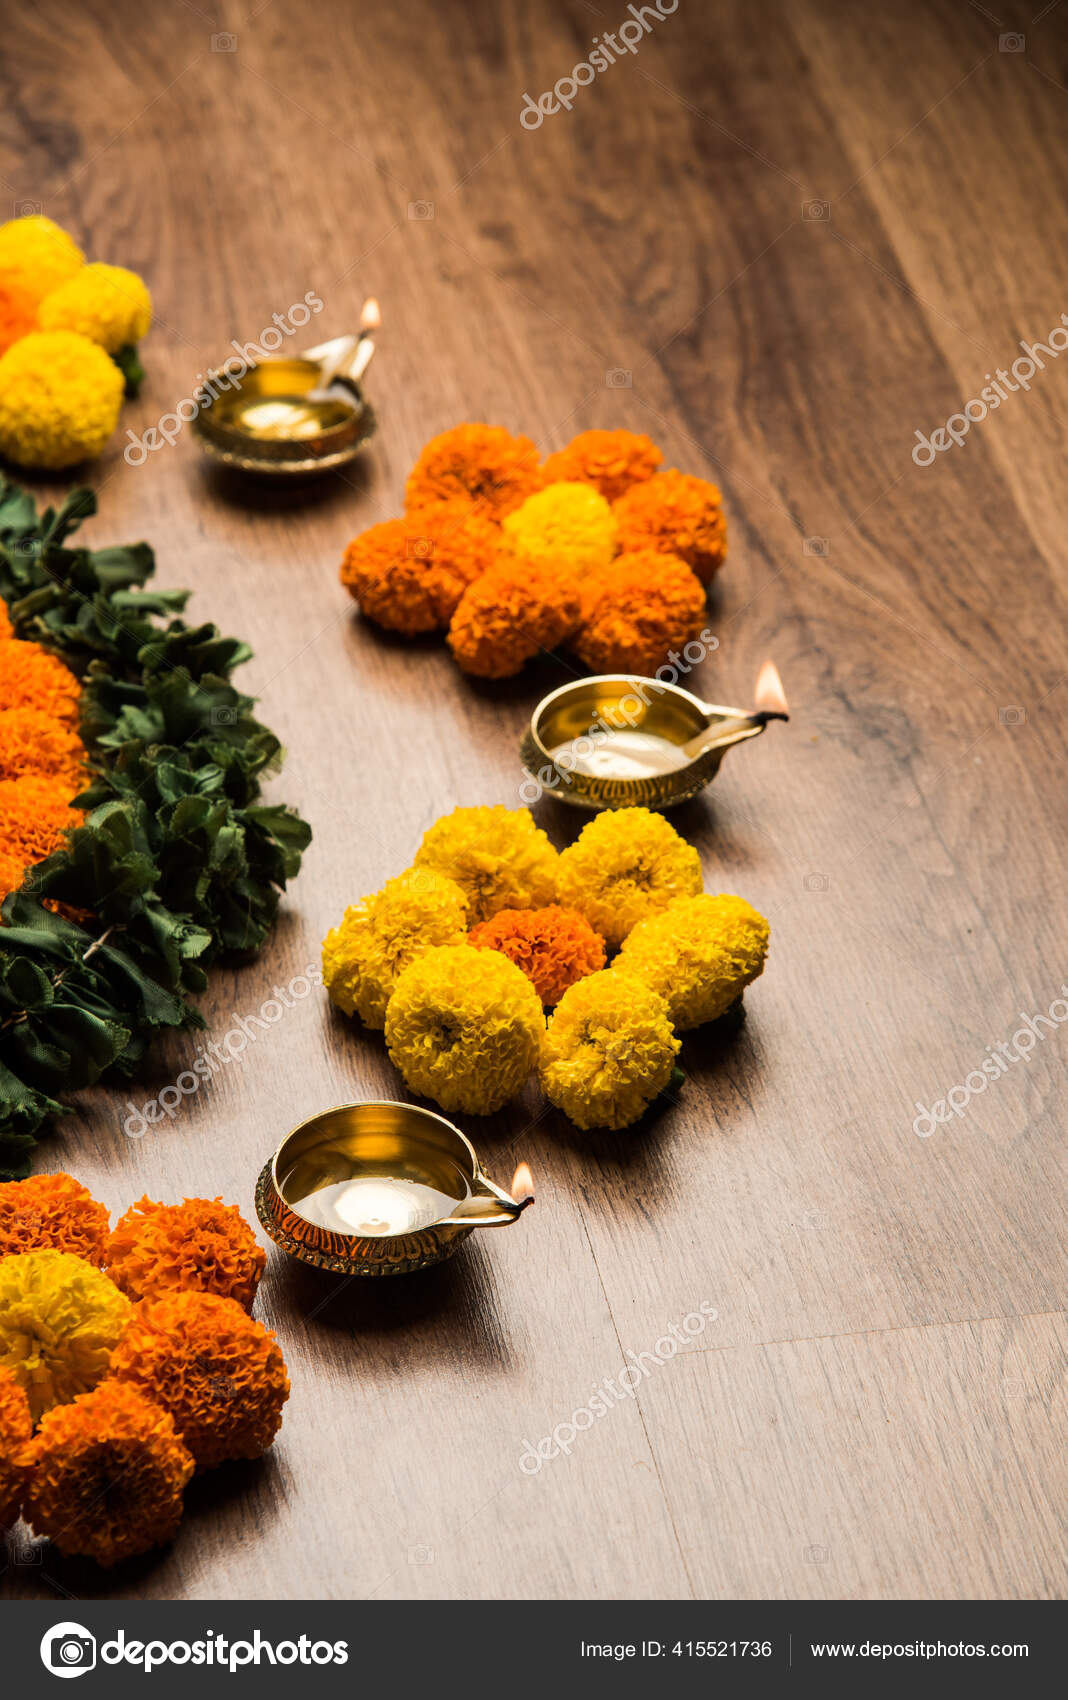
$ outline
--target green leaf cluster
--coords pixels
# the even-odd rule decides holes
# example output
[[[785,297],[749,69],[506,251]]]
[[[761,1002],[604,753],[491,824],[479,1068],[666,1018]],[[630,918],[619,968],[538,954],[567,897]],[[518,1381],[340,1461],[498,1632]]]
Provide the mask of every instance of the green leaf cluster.
[[[89,756],[89,784],[75,803],[89,813],[65,846],[32,869],[0,909],[0,1176],[24,1174],[37,1133],[62,1107],[55,1095],[133,1073],[158,1028],[203,1026],[190,997],[205,989],[208,967],[218,958],[247,958],[260,950],[275,916],[282,887],[298,872],[311,830],[294,812],[259,802],[262,778],[281,764],[279,740],[253,716],[254,701],[230,684],[230,674],[251,654],[245,643],[180,618],[189,593],[147,588],[155,558],[147,543],[92,551],[67,541],[96,505],[92,491],[76,490],[59,509],[39,513],[30,495],[0,477],[0,587],[18,638],[34,640],[58,655],[82,679],[81,734]]]

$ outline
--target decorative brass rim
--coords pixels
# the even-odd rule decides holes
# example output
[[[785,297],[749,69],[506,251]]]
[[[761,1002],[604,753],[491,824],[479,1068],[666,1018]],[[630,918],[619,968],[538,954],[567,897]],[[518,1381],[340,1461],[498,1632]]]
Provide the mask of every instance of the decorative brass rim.
[[[266,1163],[258,1179],[255,1197],[257,1214],[265,1231],[280,1248],[300,1262],[338,1273],[361,1276],[385,1276],[418,1271],[451,1257],[473,1230],[469,1227],[440,1230],[433,1227],[403,1236],[359,1237],[336,1235],[309,1222],[292,1211],[279,1196],[274,1185],[273,1158]]]
[[[710,750],[687,766],[674,772],[642,778],[620,779],[584,774],[559,768],[537,742],[529,727],[521,740],[520,753],[524,768],[538,784],[544,784],[540,776],[548,767],[559,783],[545,789],[561,802],[588,810],[639,806],[669,808],[693,798],[713,779],[721,764],[725,750],[723,746]]]

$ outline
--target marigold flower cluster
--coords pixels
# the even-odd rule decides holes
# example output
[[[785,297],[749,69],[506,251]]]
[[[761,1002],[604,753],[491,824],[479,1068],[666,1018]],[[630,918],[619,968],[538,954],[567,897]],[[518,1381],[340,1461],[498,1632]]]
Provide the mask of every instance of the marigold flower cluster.
[[[649,437],[629,431],[587,430],[541,464],[534,442],[495,426],[461,423],[426,444],[406,484],[406,516],[377,525],[350,542],[339,575],[368,618],[405,636],[446,630],[452,654],[463,671],[488,680],[513,676],[535,654],[566,644],[595,671],[655,673],[672,651],[699,637],[704,619],[706,586],[726,555],[726,528],[719,491],[712,483],[674,470],[659,471],[663,455]]]
[[[531,982],[545,1007],[554,1007],[571,985],[605,967],[605,941],[579,912],[553,904],[536,910],[505,909],[471,929],[469,943],[501,952],[520,968]]]
[[[399,977],[386,1012],[385,1037],[389,1055],[411,1091],[436,1101],[443,1109],[488,1115],[499,1109],[523,1087],[537,1059],[545,1024],[540,999],[526,975],[503,955],[465,943],[431,948],[417,957]]]
[[[764,969],[769,925],[743,898],[705,893],[699,856],[662,815],[639,807],[595,815],[572,845],[559,854],[527,811],[485,806],[457,809],[427,829],[412,869],[354,907],[323,942],[324,982],[334,1003],[372,1028],[384,1027],[387,1050],[409,1089],[450,1111],[492,1114],[521,1090],[536,1065],[543,1092],[581,1128],[629,1126],[677,1080],[678,1032],[721,1017]]]
[[[385,1024],[386,1009],[400,973],[424,950],[439,945],[462,942],[466,936],[467,896],[454,880],[427,868],[417,868],[387,882],[381,891],[348,908],[341,923],[325,937],[322,954],[324,983],[333,1002],[348,1016],[357,1015],[366,1026],[381,1030]]]
[[[664,998],[671,1021],[680,1032],[720,1018],[763,971],[770,933],[768,921],[744,900],[731,894],[675,897],[664,909],[639,922],[624,940],[617,960],[619,968],[633,974]]]
[[[92,1391],[50,1411],[24,1451],[26,1474],[22,1511],[36,1533],[50,1537],[62,1552],[91,1558],[105,1568],[173,1539],[181,1520],[184,1488],[194,1473],[194,1461],[171,1416],[134,1387],[109,1378]]]
[[[27,870],[50,855],[85,816],[70,803],[86,784],[85,753],[76,728],[81,683],[61,661],[36,643],[16,640],[5,603],[0,604],[0,899],[21,885]]]
[[[70,235],[45,216],[29,215],[0,224],[0,455],[25,468],[62,469],[97,456],[117,425],[125,386],[126,357],[148,330],[153,315],[150,295],[140,276],[122,267],[89,263]]]
[[[107,1242],[103,1259],[110,1277],[131,1300],[155,1299],[178,1292],[208,1293],[233,1300],[250,1311],[267,1258],[238,1210],[219,1199],[187,1199],[177,1205],[165,1205],[143,1197],[123,1214]]]
[[[274,1336],[232,1299],[194,1291],[176,1292],[139,1306],[111,1360],[111,1376],[137,1389],[171,1416],[199,1471],[233,1459],[255,1459],[270,1447],[280,1426],[290,1386],[283,1358]]]
[[[93,1198],[88,1189],[67,1173],[35,1175],[0,1186],[0,1258],[35,1250],[48,1249],[68,1252],[94,1265],[103,1265],[109,1234],[109,1219],[106,1207]]]
[[[259,1455],[272,1444],[290,1385],[275,1337],[248,1314],[266,1258],[240,1214],[219,1200],[189,1199],[173,1207],[141,1199],[109,1235],[107,1211],[70,1175],[50,1175],[0,1185],[0,1523],[21,1516],[66,1553],[88,1556],[106,1567],[174,1536],[181,1516],[183,1490],[195,1470]]]
[[[544,1094],[581,1129],[620,1129],[635,1122],[671,1081],[680,1041],[675,1037],[663,999],[642,982],[613,968],[579,981],[563,995],[543,1039],[539,1075]]]

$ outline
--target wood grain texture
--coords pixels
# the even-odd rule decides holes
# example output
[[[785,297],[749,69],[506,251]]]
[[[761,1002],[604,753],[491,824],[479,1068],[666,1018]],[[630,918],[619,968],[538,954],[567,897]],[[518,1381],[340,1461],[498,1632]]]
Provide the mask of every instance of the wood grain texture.
[[[0,194],[66,221],[94,254],[144,271],[158,304],[143,393],[123,422],[140,432],[191,391],[197,372],[314,288],[323,336],[353,326],[364,294],[380,297],[386,322],[370,384],[382,427],[363,465],[319,490],[265,496],[212,477],[189,438],[129,468],[117,439],[89,476],[102,498],[94,540],[152,539],[164,584],[194,587],[193,611],[249,638],[257,654],[244,679],[290,752],[275,792],[303,808],[316,839],[260,964],[216,975],[204,1005],[212,1038],[303,970],[345,905],[406,865],[430,821],[458,803],[519,802],[518,736],[536,698],[569,675],[549,659],[499,688],[465,682],[437,643],[396,644],[360,622],[335,578],[347,537],[398,509],[405,472],[428,435],[463,418],[499,421],[553,450],[588,425],[648,429],[674,464],[716,478],[730,508],[731,552],[711,607],[719,648],[694,681],[713,700],[742,701],[765,654],[783,670],[794,719],[727,763],[713,790],[675,818],[700,847],[709,888],[739,891],[772,919],[772,956],[736,1038],[689,1036],[683,1099],[646,1136],[578,1136],[533,1093],[472,1132],[500,1180],[522,1153],[538,1177],[538,1204],[513,1231],[472,1241],[454,1264],[384,1289],[319,1281],[272,1254],[259,1308],[283,1342],[294,1389],[281,1439],[265,1461],[198,1481],[173,1548],[107,1576],[46,1550],[41,1565],[9,1564],[2,1585],[12,1596],[319,1597],[1049,1596],[1063,1593],[1064,1168],[1058,1100],[1068,1036],[1055,1031],[929,1140],[911,1122],[1059,993],[1068,971],[1063,902],[1063,509],[1068,361],[1056,361],[927,469],[911,461],[916,430],[932,431],[1066,312],[1066,12],[913,3],[876,13],[829,0],[681,7],[535,133],[517,122],[523,97],[551,87],[625,11],[571,0],[359,8],[334,0],[269,0],[258,7],[45,0],[6,19],[0,106]],[[72,1169],[108,1202],[220,1192],[249,1211],[257,1168],[293,1121],[345,1097],[397,1094],[383,1048],[309,997],[157,1133],[124,1139],[125,1094],[88,1092],[38,1158]],[[519,1472],[520,1454],[703,1300],[717,1319],[534,1477]],[[158,1050],[138,1102],[188,1064],[188,1039]],[[537,815],[561,845],[580,825],[546,801]]]

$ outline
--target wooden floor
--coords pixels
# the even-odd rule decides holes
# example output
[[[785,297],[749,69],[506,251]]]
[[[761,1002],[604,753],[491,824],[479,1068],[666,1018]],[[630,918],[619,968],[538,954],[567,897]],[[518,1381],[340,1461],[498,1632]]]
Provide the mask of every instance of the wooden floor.
[[[276,793],[304,809],[316,840],[259,965],[216,977],[204,1006],[214,1038],[303,970],[345,905],[405,867],[430,821],[458,803],[519,803],[518,735],[537,696],[570,675],[549,660],[506,687],[473,687],[436,644],[394,644],[361,622],[337,584],[338,557],[353,532],[398,510],[407,469],[427,436],[464,418],[504,423],[552,450],[587,425],[649,430],[676,465],[717,479],[729,507],[732,549],[711,612],[720,646],[695,683],[712,699],[744,702],[765,655],[781,667],[794,718],[730,760],[713,791],[676,818],[701,849],[708,886],[742,893],[772,919],[771,959],[734,1040],[689,1039],[684,1099],[646,1136],[580,1136],[529,1096],[473,1133],[500,1181],[522,1154],[539,1180],[535,1210],[434,1273],[367,1290],[270,1261],[259,1310],[282,1340],[294,1387],[283,1432],[268,1459],[199,1481],[174,1548],[107,1576],[52,1553],[3,1577],[13,1595],[212,1597],[1046,1597],[1064,1591],[1065,1353],[1062,1081],[1068,1032],[1054,1028],[928,1139],[912,1123],[1059,996],[1068,972],[1063,903],[1064,511],[1068,360],[1056,358],[927,468],[910,451],[1067,312],[1068,7],[933,3],[871,8],[825,0],[680,6],[535,132],[519,125],[523,94],[546,91],[627,15],[623,1],[435,2],[43,0],[7,18],[0,191],[68,222],[95,256],[134,265],[152,280],[159,320],[143,352],[150,379],[123,421],[140,432],[191,392],[197,373],[314,289],[325,303],[315,335],[352,328],[364,295],[377,294],[386,320],[371,385],[381,430],[358,475],[291,496],[236,490],[208,476],[189,435],[131,468],[117,439],[90,477],[102,497],[95,541],[152,540],[164,584],[195,587],[193,610],[254,643],[245,678],[290,752]],[[255,1173],[287,1127],[317,1107],[398,1089],[380,1042],[351,1030],[318,993],[141,1143],[122,1137],[126,1094],[88,1093],[38,1161],[72,1169],[118,1210],[134,1197],[221,1193],[251,1214]],[[519,1457],[702,1301],[719,1313],[698,1337],[534,1476]],[[138,1102],[189,1064],[190,1039],[161,1050]],[[547,801],[538,817],[561,845],[579,825]]]

